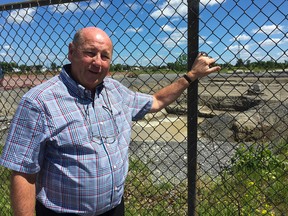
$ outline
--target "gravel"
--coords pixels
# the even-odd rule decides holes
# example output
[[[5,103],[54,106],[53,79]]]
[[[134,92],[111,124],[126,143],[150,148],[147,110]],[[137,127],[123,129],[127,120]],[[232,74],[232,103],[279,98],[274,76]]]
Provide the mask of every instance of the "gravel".
[[[187,142],[183,142],[179,143],[175,142],[161,142],[145,141],[132,142],[130,148],[130,157],[139,159],[146,164],[151,171],[153,179],[155,183],[172,182],[170,183],[178,184],[187,178]],[[218,175],[222,168],[228,166],[237,146],[236,142],[235,144],[223,141],[213,141],[200,138],[198,141],[198,169],[197,171],[199,175],[207,174],[211,177],[215,177]]]

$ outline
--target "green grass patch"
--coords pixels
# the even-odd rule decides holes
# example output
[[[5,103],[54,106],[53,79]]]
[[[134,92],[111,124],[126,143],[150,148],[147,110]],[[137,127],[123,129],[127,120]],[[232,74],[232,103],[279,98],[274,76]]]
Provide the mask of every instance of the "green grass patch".
[[[6,168],[5,168],[2,166],[0,166],[0,208],[1,216],[8,216],[12,215],[12,213],[10,201],[10,175],[11,171]],[[0,143],[0,156],[2,151],[2,146]]]
[[[236,215],[243,216],[249,215],[254,216],[262,215],[271,216],[278,216],[287,215],[288,211],[288,146],[287,142],[282,142],[273,147],[263,144],[257,144],[249,146],[242,145],[236,152],[231,161],[231,166],[223,170],[221,174],[215,178],[204,176],[199,177],[197,183],[197,206],[196,211],[198,215],[205,216],[232,216]],[[131,157],[130,164],[130,169],[127,178],[125,192],[125,200],[126,216],[143,216],[150,215],[154,216],[187,215],[188,210],[187,201],[188,193],[186,181],[176,185],[169,182],[161,181],[156,181],[146,164],[139,159]],[[10,204],[9,191],[9,182],[10,171],[4,167],[0,167],[0,208],[1,216],[12,215]]]
[[[197,186],[197,206],[196,211],[198,215],[205,216],[232,216],[236,215],[243,216],[249,215],[253,216],[264,215],[269,216],[286,215],[288,212],[288,146],[287,142],[283,142],[274,147],[263,144],[257,144],[249,146],[244,145],[237,149],[236,153],[232,159],[230,167],[223,170],[221,174],[216,178],[212,178],[208,176],[202,176],[198,179]],[[126,208],[127,215],[187,215],[187,181],[179,185],[174,185],[168,182],[160,184],[152,180],[152,174],[145,164],[138,159],[131,159],[125,194]]]
[[[186,215],[187,209],[187,184],[185,183],[178,185],[174,185],[168,182],[158,181],[153,181],[152,174],[145,164],[138,159],[130,159],[130,170],[127,178],[125,192],[125,210],[126,215],[136,216],[137,215],[167,216],[168,215]]]
[[[7,169],[1,166],[0,167],[0,195],[0,208],[1,216],[3,215],[3,216],[7,215],[8,216],[12,215],[10,200],[10,195],[9,197],[10,191],[9,193],[10,181],[9,183],[10,175],[10,171]]]

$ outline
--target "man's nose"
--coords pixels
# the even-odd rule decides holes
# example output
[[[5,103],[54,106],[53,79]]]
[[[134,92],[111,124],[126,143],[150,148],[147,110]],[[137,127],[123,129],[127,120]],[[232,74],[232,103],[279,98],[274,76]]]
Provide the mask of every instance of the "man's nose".
[[[100,54],[96,54],[93,58],[93,63],[98,65],[101,64],[101,55]]]

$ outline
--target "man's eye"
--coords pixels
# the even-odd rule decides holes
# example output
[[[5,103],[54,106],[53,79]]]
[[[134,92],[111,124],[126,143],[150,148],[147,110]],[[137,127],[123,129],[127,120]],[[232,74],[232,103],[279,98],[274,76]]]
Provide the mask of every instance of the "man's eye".
[[[107,55],[102,55],[102,59],[109,60],[111,58]]]
[[[90,51],[84,51],[84,53],[86,56],[93,57],[96,55],[94,52]]]

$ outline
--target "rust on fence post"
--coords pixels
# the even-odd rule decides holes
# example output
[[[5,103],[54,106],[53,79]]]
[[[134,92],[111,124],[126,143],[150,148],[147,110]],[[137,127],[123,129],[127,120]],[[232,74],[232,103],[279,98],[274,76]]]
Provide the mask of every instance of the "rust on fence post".
[[[187,145],[188,157],[188,216],[194,216],[196,213],[195,209],[196,207],[196,200],[197,162],[197,125],[198,99],[198,80],[194,81],[188,89],[187,103],[188,111],[187,117],[188,131]],[[188,70],[190,70],[198,52],[199,43],[198,41],[199,23],[198,19],[199,15],[199,0],[192,0],[188,2]]]

